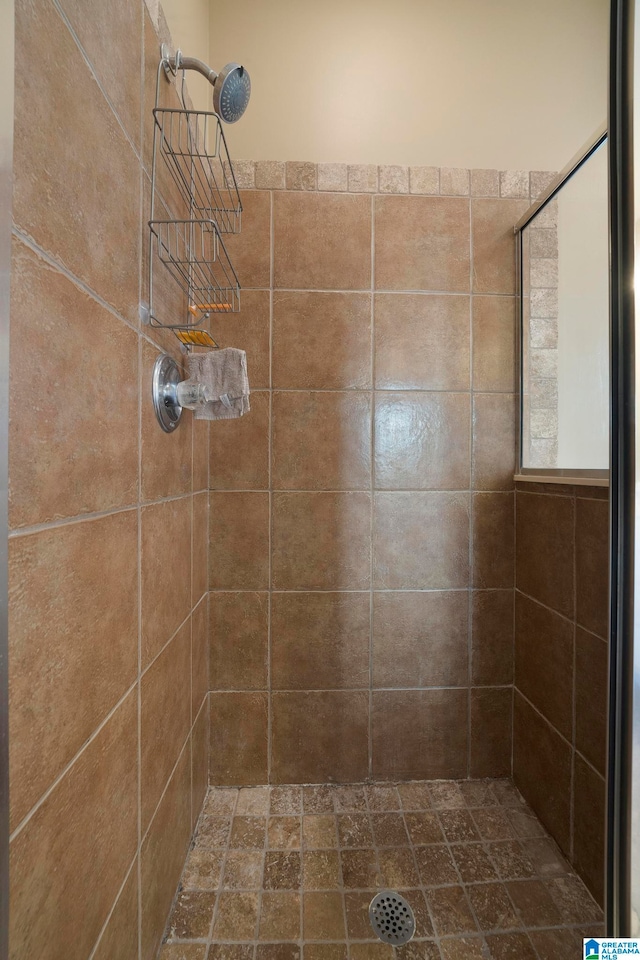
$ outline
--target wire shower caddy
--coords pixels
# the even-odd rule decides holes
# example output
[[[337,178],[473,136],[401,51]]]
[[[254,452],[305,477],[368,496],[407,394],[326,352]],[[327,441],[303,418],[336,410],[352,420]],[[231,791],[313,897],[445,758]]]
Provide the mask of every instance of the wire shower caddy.
[[[180,85],[163,49],[162,58],[158,68],[155,100],[150,219],[149,290],[148,322],[153,326],[171,329],[183,343],[197,342],[196,335],[188,333],[199,328],[216,313],[238,312],[240,308],[240,285],[222,236],[236,234],[241,230],[242,205],[220,118],[214,112],[198,111],[187,107],[184,69]],[[156,256],[186,296],[186,316],[182,322],[165,322],[154,302],[154,261]],[[180,108],[159,108],[160,85],[171,73],[175,76]],[[167,174],[166,185],[172,196],[163,196],[158,184],[162,174]],[[201,345],[215,346],[215,341],[207,342],[207,332],[202,330],[199,334]],[[159,206],[168,215],[163,219],[155,216]],[[179,211],[171,210],[171,202],[179,204]]]

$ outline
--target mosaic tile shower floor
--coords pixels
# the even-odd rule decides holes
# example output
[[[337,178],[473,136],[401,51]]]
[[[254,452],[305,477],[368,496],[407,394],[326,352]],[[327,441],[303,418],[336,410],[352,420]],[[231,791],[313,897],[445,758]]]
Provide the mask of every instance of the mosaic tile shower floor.
[[[581,957],[581,937],[603,935],[601,910],[510,781],[417,781],[403,784],[283,786],[209,790],[186,863],[159,957],[163,960],[385,960],[559,960]],[[368,920],[368,905],[374,894],[386,887],[400,891],[411,902],[416,918],[416,937],[405,946],[395,948],[376,940]]]

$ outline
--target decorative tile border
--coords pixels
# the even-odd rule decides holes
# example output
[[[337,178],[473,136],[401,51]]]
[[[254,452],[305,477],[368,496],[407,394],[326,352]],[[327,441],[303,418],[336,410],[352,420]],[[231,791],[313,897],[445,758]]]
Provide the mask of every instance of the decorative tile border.
[[[495,169],[471,169],[446,167],[328,163],[316,163],[297,161],[269,161],[235,160],[233,164],[239,189],[292,190],[329,192],[372,193],[459,197],[528,199],[534,202],[555,175],[552,171],[502,171]]]
[[[523,439],[525,446],[525,465],[530,467],[557,468],[558,449],[558,203],[554,198],[525,230],[525,253],[523,265],[524,305],[525,381]]]

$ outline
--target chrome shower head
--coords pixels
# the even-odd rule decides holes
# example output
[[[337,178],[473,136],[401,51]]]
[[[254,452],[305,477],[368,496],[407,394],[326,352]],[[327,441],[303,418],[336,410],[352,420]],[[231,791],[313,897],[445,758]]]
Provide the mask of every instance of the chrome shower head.
[[[215,111],[225,123],[233,123],[239,120],[245,112],[249,101],[251,90],[251,81],[247,70],[242,66],[236,63],[228,63],[218,75],[214,83],[213,92],[213,103]]]
[[[204,76],[213,86],[213,106],[220,119],[228,123],[237,122],[245,112],[251,94],[251,82],[248,72],[242,65],[235,63],[228,63],[219,74],[202,61],[191,57],[184,57],[179,49],[172,56],[167,45],[163,44],[161,48],[161,61],[167,74],[171,72],[175,74],[178,70],[195,70]]]

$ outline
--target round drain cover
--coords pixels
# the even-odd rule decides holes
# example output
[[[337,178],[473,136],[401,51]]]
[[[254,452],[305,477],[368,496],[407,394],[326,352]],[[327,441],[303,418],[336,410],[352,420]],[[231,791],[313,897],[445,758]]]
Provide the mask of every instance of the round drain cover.
[[[415,934],[415,919],[413,911],[407,900],[397,892],[387,890],[379,893],[373,898],[369,907],[369,914],[371,925],[378,938],[384,942],[395,945],[407,943]]]

